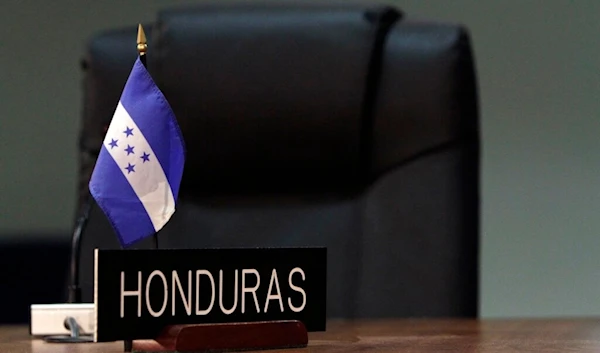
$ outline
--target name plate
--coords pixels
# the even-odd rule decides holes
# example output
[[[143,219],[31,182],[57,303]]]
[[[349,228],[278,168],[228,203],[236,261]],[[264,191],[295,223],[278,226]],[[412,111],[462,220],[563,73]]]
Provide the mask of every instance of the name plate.
[[[324,331],[326,324],[326,248],[237,248],[230,249],[95,250],[95,290],[94,295],[96,330],[94,336],[95,342],[155,338],[165,326],[180,324],[225,323],[285,320],[300,320],[309,331]]]

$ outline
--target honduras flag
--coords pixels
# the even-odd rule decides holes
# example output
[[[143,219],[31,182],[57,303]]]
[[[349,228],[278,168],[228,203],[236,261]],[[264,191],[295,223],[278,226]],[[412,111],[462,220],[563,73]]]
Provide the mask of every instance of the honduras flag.
[[[103,144],[89,183],[90,192],[109,220],[121,244],[125,247],[160,230],[169,220],[174,213],[184,165],[185,156],[184,141],[175,117],[167,101],[138,57],[127,81],[104,139]]]

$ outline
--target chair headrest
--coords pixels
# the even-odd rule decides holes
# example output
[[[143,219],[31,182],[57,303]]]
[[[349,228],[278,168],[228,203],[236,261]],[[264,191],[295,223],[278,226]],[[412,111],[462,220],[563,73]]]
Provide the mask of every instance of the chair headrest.
[[[370,113],[367,109],[370,74],[380,58],[373,53],[383,49],[384,29],[392,25],[401,15],[397,10],[383,6],[300,5],[272,6],[208,6],[164,11],[159,13],[152,47],[149,51],[148,66],[171,104],[180,123],[189,152],[186,163],[186,179],[206,190],[266,189],[281,190],[352,187],[363,184],[367,173],[365,124],[369,124]]]

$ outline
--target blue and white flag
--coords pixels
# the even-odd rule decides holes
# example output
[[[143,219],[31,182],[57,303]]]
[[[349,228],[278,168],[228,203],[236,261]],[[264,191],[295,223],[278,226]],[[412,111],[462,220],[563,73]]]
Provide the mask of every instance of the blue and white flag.
[[[162,229],[174,213],[185,161],[185,144],[174,114],[165,98],[138,57],[127,81],[104,139],[103,144],[89,183],[90,192],[111,223],[121,244],[125,247]]]

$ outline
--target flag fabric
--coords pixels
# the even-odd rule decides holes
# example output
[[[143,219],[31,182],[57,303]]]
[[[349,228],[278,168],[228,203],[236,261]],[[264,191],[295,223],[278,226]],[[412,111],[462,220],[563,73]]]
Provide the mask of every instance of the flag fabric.
[[[138,57],[130,73],[106,134],[89,183],[90,192],[109,220],[122,246],[125,247],[141,239],[152,235],[162,229],[174,213],[185,161],[185,144],[174,114],[168,102]]]

